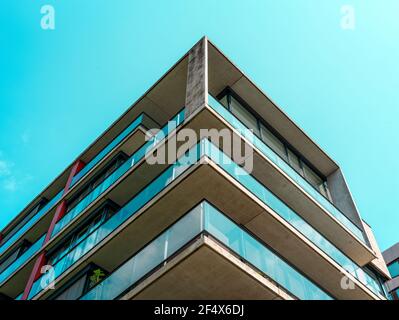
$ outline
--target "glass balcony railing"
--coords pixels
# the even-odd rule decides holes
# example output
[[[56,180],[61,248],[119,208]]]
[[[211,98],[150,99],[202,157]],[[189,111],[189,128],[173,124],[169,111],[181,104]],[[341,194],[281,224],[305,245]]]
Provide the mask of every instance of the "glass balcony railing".
[[[203,140],[172,165],[139,193],[111,218],[95,231],[75,247],[65,256],[55,264],[54,269],[55,280],[84,255],[88,252],[120,225],[134,214],[160,192],[196,162],[203,156],[207,156],[220,166],[223,170],[246,188],[251,193],[267,205],[345,269],[353,274],[356,278],[367,286],[374,292],[383,295],[377,283],[366,273],[352,261],[347,257],[277,197],[211,143],[207,140]],[[34,283],[29,297],[32,298],[42,290],[41,285],[41,277]]]
[[[63,193],[64,190],[62,190],[55,196],[41,209],[26,223],[9,239],[3,244],[1,245],[0,250],[0,255],[3,253],[16,242],[20,239],[22,235],[36,223],[40,218],[44,216],[53,205],[62,197]]]
[[[72,186],[78,181],[99,162],[116,146],[126,137],[132,132],[143,122],[144,115],[143,113],[139,116],[124,130],[111,142],[96,155],[79,173],[74,176],[72,180],[71,185]],[[4,252],[13,244],[37,221],[47,212],[49,208],[53,206],[63,195],[63,190],[62,190],[50,201],[35,215],[24,225],[9,239],[7,241],[0,245],[0,255]]]
[[[137,284],[139,280],[164,262],[179,250],[201,234],[207,234],[214,238],[247,262],[256,268],[273,281],[299,299],[308,300],[332,300],[330,296],[261,243],[215,208],[205,201],[185,215],[137,253],[103,281],[82,297],[81,300],[111,300],[117,298],[126,290]]]
[[[39,251],[43,244],[45,238],[46,233],[40,238],[31,246],[19,257],[0,274],[0,284],[1,284],[5,281],[19,268],[28,260]]]
[[[88,163],[84,166],[82,170],[77,173],[73,178],[71,182],[71,188],[75,184],[88,172],[98,163],[111,151],[124,139],[132,132],[141,124],[143,120],[144,114],[142,113],[125,129],[105,147]]]
[[[133,166],[142,159],[143,159],[148,151],[156,146],[159,142],[184,121],[184,108],[167,124],[163,128],[141,147],[124,163],[109,176],[90,193],[72,208],[68,212],[55,226],[52,234],[52,238],[57,234],[70,222],[76,217],[96,199],[102,194]]]
[[[238,119],[229,111],[224,107],[214,98],[209,94],[208,105],[228,122],[244,137],[253,143],[255,147],[261,151],[264,155],[281,169],[319,203],[324,208],[346,227],[361,241],[365,243],[363,232],[337,208],[298,173],[285,161],[259,138],[254,134]]]
[[[79,260],[120,225],[133,215],[149,201],[179,176],[189,165],[184,165],[179,162],[177,162],[165,171],[155,180],[146,187],[122,208],[107,221],[99,227],[75,246],[53,266],[52,276],[55,280]],[[43,289],[41,284],[46,283],[47,274],[43,274],[40,278],[36,280],[32,287],[31,291],[29,295],[29,299],[37,295]],[[192,162],[190,163],[195,163],[196,158]],[[194,152],[190,155],[194,156]]]
[[[384,294],[376,281],[371,277],[360,267],[337,248],[308,223],[299,215],[280,199],[243,169],[236,164],[222,152],[212,145],[210,152],[214,153],[211,158],[219,160],[218,164],[223,163],[222,168],[236,180],[279,215],[289,223],[302,234],[320,249],[333,259],[337,263],[370,289],[374,293],[384,296]]]

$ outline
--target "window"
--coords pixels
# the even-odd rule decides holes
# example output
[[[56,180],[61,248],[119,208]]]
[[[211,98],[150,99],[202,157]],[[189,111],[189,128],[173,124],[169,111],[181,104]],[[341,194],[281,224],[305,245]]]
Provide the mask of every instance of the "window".
[[[99,267],[91,265],[88,270],[75,281],[71,284],[58,295],[53,300],[77,300],[86,293],[97,284],[102,281],[107,274],[105,270]]]
[[[88,236],[94,232],[106,221],[116,212],[116,205],[106,204],[104,207],[97,211],[97,213],[84,224],[81,228],[77,230],[62,243],[56,250],[49,254],[48,259],[48,264],[53,266],[74,248],[78,244]]]
[[[324,196],[331,201],[331,198],[328,192],[326,181],[322,178],[312,169],[307,165],[304,162],[290,147],[274,134],[263,124],[261,119],[257,119],[253,113],[235,98],[235,94],[230,89],[226,89],[226,92],[219,101],[224,106],[238,118],[247,128],[252,129],[254,133],[284,160],[288,163],[316,189]]]
[[[257,120],[253,114],[252,114],[239,103],[235,98],[231,97],[230,105],[230,109],[233,114],[245,124],[248,128],[253,130],[254,133],[258,136],[259,136],[259,129]]]
[[[367,266],[362,269],[369,275],[369,276],[375,280],[378,285],[378,289],[382,295],[387,296],[388,296],[384,284],[384,280],[379,274],[379,273]]]
[[[281,157],[286,160],[287,158],[285,145],[272,133],[271,133],[262,123],[260,127],[261,131],[261,139],[274,151]]]
[[[297,155],[295,155],[292,151],[288,149],[288,156],[290,165],[299,173],[302,175],[303,175],[303,171],[302,169],[301,162]]]
[[[82,191],[81,191],[74,197],[68,202],[68,207],[67,212],[73,208],[93,190],[99,185],[118,168],[126,161],[127,157],[124,153],[119,153],[115,158],[106,168],[86,185]]]
[[[229,96],[225,95],[221,100],[220,98],[220,102],[225,108],[229,109],[229,107],[227,97]]]
[[[399,260],[397,260],[388,265],[388,269],[392,277],[393,278],[399,276]]]
[[[4,271],[7,268],[17,259],[29,248],[31,244],[29,242],[25,241],[19,246],[19,247],[15,249],[3,259],[0,263],[0,273]]]
[[[399,288],[395,290],[390,293],[392,300],[399,300]]]
[[[46,204],[46,200],[44,199],[42,199],[34,208],[29,211],[17,225],[9,232],[5,235],[4,236],[1,242],[2,244],[6,242],[8,240],[24,226],[42,207]]]

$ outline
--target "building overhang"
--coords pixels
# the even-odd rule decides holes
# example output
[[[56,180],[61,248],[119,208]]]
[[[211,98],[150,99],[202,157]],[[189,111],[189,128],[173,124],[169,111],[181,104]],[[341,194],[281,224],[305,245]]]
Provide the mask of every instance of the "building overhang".
[[[296,299],[269,279],[261,275],[249,265],[238,258],[216,241],[207,236],[203,236],[177,254],[165,264],[120,298],[122,300],[171,300],[175,299],[186,300],[259,300],[291,300]]]
[[[125,261],[146,244],[187,212],[196,204],[205,199],[211,203],[238,224],[243,226],[263,241],[296,267],[338,299],[380,299],[366,287],[347,272],[275,213],[258,200],[215,164],[209,160],[194,165],[162,191],[141,209],[120,226],[83,258],[76,263],[57,280],[57,284],[60,286],[91,262],[109,271],[114,270],[121,262]],[[121,181],[121,187],[108,194],[108,198],[117,203],[125,198],[121,192],[130,185]],[[339,285],[344,274],[355,283],[353,290],[345,290]],[[45,299],[52,291],[51,290],[42,292],[33,299]]]
[[[289,143],[293,147],[297,150],[319,170],[323,175],[327,177],[339,168],[335,161],[330,157],[303,131],[299,128],[281,108],[265,93],[257,86],[230,60],[211,42],[208,39],[208,57],[209,61],[208,66],[209,82],[208,80],[209,92],[215,97],[228,86],[232,89],[245,101]]]

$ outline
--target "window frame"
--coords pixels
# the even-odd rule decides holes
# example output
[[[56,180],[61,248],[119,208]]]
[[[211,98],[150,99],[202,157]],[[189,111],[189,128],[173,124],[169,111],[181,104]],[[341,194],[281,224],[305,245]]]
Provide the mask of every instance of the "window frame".
[[[87,182],[81,187],[79,191],[74,194],[71,198],[67,200],[67,207],[66,214],[72,209],[83,199],[114,172],[122,165],[124,164],[129,157],[122,151],[120,151],[98,172]]]
[[[25,239],[24,238],[20,244],[8,253],[3,257],[1,258],[0,263],[0,274],[4,271],[11,265],[21,256],[32,246],[31,242]],[[10,257],[14,255],[16,253],[17,253],[13,260],[7,261]],[[6,261],[8,263],[7,264],[4,268],[3,265]]]
[[[257,121],[258,127],[259,135],[254,134],[263,141],[264,141],[261,136],[261,125],[264,125],[266,129],[270,131],[277,139],[281,141],[285,149],[285,159],[279,155],[286,163],[296,171],[320,194],[324,197],[330,202],[333,203],[331,195],[329,190],[327,181],[327,177],[323,174],[316,168],[294,147],[283,137],[266,121],[247,103],[230,87],[227,87],[221,91],[216,97],[219,102],[222,99],[226,96],[227,98],[226,100],[227,104],[226,109],[230,112],[232,112],[230,106],[231,100],[230,96],[234,98],[238,102],[249,112],[254,116]],[[305,176],[304,171],[303,164],[307,165],[322,181],[323,189],[324,187],[325,194],[321,193],[321,191],[312,184]],[[290,162],[288,155],[288,149],[298,158],[301,167],[302,173],[299,173]]]
[[[396,259],[387,265],[388,270],[392,277],[392,279],[399,277],[399,258]],[[397,265],[398,271],[396,275],[394,275],[391,273],[390,266],[395,265],[393,264]]]
[[[100,227],[121,208],[113,201],[108,199],[97,209],[90,214],[75,228],[71,231],[55,246],[48,252],[46,256],[48,261],[53,265],[62,259],[75,247],[83,240],[88,236],[86,234],[76,241],[78,235],[82,233],[86,229],[85,233],[89,230],[95,220],[101,216],[102,216],[102,220],[100,224],[98,224],[96,228],[90,231],[89,235],[90,234]],[[64,249],[61,254],[58,255],[56,260],[53,259],[55,253],[62,249],[63,247]],[[105,214],[107,217],[104,219]],[[110,210],[112,211],[110,214]],[[107,210],[107,212],[104,211]]]
[[[83,277],[86,276],[85,283],[83,287],[82,293],[78,296],[76,300],[79,300],[84,294],[88,292],[89,284],[89,273],[96,269],[100,269],[103,270],[106,275],[106,276],[110,273],[104,268],[103,268],[92,262],[90,262],[87,266],[80,271],[70,279],[55,292],[50,296],[48,300],[57,300],[57,298],[67,291],[69,288]]]

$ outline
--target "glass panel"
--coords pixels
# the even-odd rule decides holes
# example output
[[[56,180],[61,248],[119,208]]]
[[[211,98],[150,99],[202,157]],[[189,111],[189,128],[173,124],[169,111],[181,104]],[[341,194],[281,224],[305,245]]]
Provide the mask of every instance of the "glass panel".
[[[1,245],[0,250],[0,255],[4,252],[11,246],[29,229],[43,216],[44,216],[51,207],[62,197],[63,193],[64,190],[61,190],[58,194],[51,199],[44,207],[40,209],[38,213],[36,214],[11,237],[11,238]]]
[[[0,274],[0,283],[4,282],[6,280],[27,261],[35,254],[37,253],[42,246],[45,236],[45,234],[40,238],[30,247],[19,257],[9,266]]]
[[[288,157],[290,165],[299,173],[302,175],[303,173],[300,162],[299,158],[290,150],[288,148]]]
[[[193,210],[178,221],[135,255],[111,274],[111,275],[81,298],[83,300],[109,300],[114,299],[127,289],[133,285],[144,276],[173,254],[197,235],[202,230],[201,215],[201,207],[199,206]]]
[[[261,125],[261,137],[264,142],[280,156],[284,159],[288,159],[287,158],[285,147],[283,143],[271,132],[262,124]]]
[[[365,243],[363,232],[338,209],[306,180],[280,157],[277,152],[274,151],[264,143],[257,137],[249,132],[245,126],[231,113],[227,110],[216,100],[209,94],[209,106],[217,112],[237,130],[244,137],[253,143],[257,149],[263,153],[267,158],[278,166],[300,186],[306,192],[322,205],[325,209],[344,225],[361,241]]]
[[[326,299],[330,301],[331,297],[289,265],[266,247],[259,241],[238,226],[231,220],[218,211],[217,209],[205,202],[204,204],[205,212],[205,230],[210,234],[229,248],[249,262],[254,266],[286,289],[300,299]]]
[[[399,288],[395,290],[390,293],[391,299],[392,300],[399,300]]]
[[[114,271],[111,275],[81,298],[83,300],[93,300],[114,299],[133,286],[143,277],[191,240],[202,231],[205,230],[211,235],[260,270],[298,297],[304,299],[331,299],[331,297],[310,281],[299,273],[261,243],[251,236],[213,207],[206,202],[203,202],[187,214],[121,266]],[[170,247],[171,243],[179,244]],[[170,249],[162,251],[166,246]]]
[[[252,114],[235,99],[232,96],[230,106],[231,112],[236,115],[238,119],[244,123],[249,129],[252,129],[255,134],[259,136],[259,130],[257,120]]]
[[[8,267],[17,259],[19,254],[22,249],[23,248],[19,247],[10,255],[3,261],[1,262],[0,267],[0,273],[2,272]]]
[[[141,114],[125,129],[105,147],[87,164],[74,176],[72,180],[71,185],[72,186],[78,181],[100,161],[126,137],[138,127],[142,122],[144,116]]]
[[[140,160],[172,131],[184,121],[184,108],[167,124],[154,136],[141,147],[124,163],[83,199],[74,207],[70,209],[68,213],[55,225],[52,235],[53,237],[59,232],[76,217],[82,213],[88,206],[111,186],[125,173]]]
[[[304,171],[305,175],[305,178],[316,188],[318,188],[323,182],[323,180],[310,168],[305,164],[303,164]]]
[[[177,162],[170,167],[160,175],[157,179],[152,182],[130,201],[111,218],[94,232],[81,242],[66,255],[54,265],[54,275],[56,279],[70,267],[125,221],[134,214],[156,195],[160,192],[183,172],[185,168],[187,168],[191,165]],[[33,284],[29,297],[30,299],[39,293],[43,288],[41,286],[42,281],[47,275],[45,274]],[[200,143],[198,145],[192,148],[188,156],[191,164],[195,163],[200,155]]]
[[[0,242],[6,243],[4,242],[6,242],[16,233],[35,215],[37,214],[39,210],[43,207],[43,201],[40,201],[34,208],[29,211],[29,213],[24,216],[22,220],[5,235],[4,235],[2,240]]]
[[[228,104],[227,95],[225,95],[221,100],[220,98],[220,102],[224,107],[228,108]]]
[[[394,262],[389,265],[388,264],[388,269],[392,277],[393,278],[399,276],[399,262],[398,260]]]
[[[170,256],[192,239],[194,234],[198,234],[202,231],[201,210],[201,204],[191,211],[191,213],[185,216],[176,223],[170,230],[167,234],[168,235],[167,240],[168,241],[166,255],[168,257]],[[191,232],[187,232],[188,229]]]
[[[262,185],[225,155],[207,140],[202,140],[201,143],[191,149],[188,155],[191,164],[195,163],[201,155],[206,155],[220,166],[224,170],[262,201],[273,209],[296,228],[317,246],[324,251],[338,263],[361,280],[366,279],[366,285],[373,283],[373,279],[335,247],[327,240]],[[74,250],[54,266],[56,277],[69,267],[93,247],[120,224],[131,216],[154,196],[161,191],[185,169],[191,166],[185,162],[185,164],[176,163],[170,167],[135,197],[123,208],[101,227],[84,241]],[[239,232],[232,228],[227,224],[219,223],[223,227],[212,229],[208,223],[209,230],[222,241],[241,254],[245,254],[245,247],[239,241]],[[30,297],[35,295],[42,289],[38,288],[41,278],[39,278],[35,283],[32,289]],[[165,235],[164,242],[177,243],[170,238],[171,234]],[[296,280],[290,279],[291,286],[299,286]],[[165,245],[165,256],[171,254]],[[158,258],[153,257],[150,261],[160,262]],[[183,227],[177,234],[181,239],[181,233],[184,229]],[[149,264],[144,264],[146,267],[142,270],[149,268]],[[300,294],[306,294],[305,290]],[[172,248],[179,245],[174,244]],[[371,290],[375,289],[369,286]]]
[[[67,289],[54,299],[57,300],[77,300],[82,294],[84,290],[87,279],[87,275],[84,275]]]
[[[366,285],[375,293],[385,295],[378,288],[378,284],[354,262],[345,255],[315,229],[311,226],[295,212],[265,187],[243,169],[236,164],[206,139],[204,149],[210,155],[212,160],[216,161],[221,167],[225,171],[245,187],[268,206],[272,209],[328,255],[349,272],[351,272],[360,281]],[[212,156],[218,152],[218,157]]]
[[[325,185],[325,183],[322,178],[311,169],[305,164],[303,164],[304,171],[305,175],[305,177],[319,192],[327,198],[329,198],[327,192]]]

